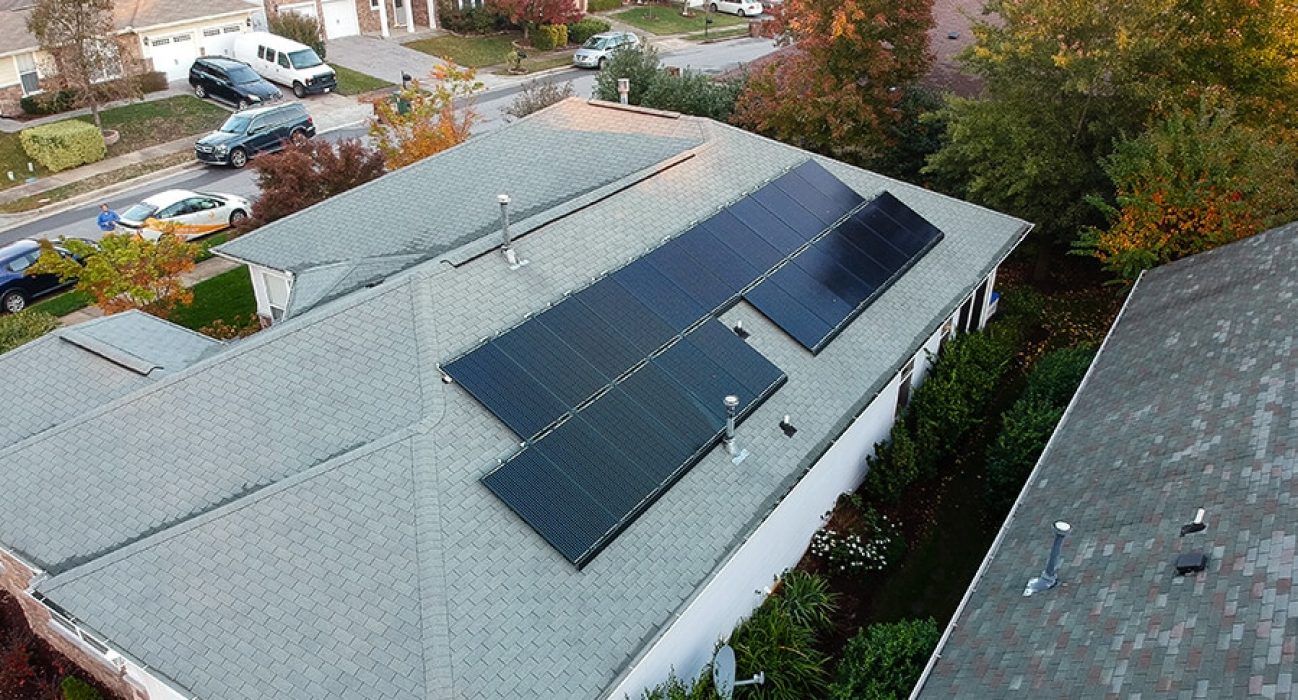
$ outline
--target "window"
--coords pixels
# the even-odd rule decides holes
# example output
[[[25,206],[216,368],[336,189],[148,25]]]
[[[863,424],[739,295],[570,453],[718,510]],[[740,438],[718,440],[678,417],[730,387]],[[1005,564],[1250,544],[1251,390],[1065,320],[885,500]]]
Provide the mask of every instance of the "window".
[[[291,65],[287,54],[279,53],[277,61],[278,65],[282,67],[287,69],[291,69]]]
[[[242,28],[241,25],[229,25],[222,28],[222,33],[235,33],[240,32]]]
[[[267,299],[271,312],[272,320],[277,321],[283,318],[289,295],[289,289],[287,280],[277,275],[267,273],[262,275],[266,285]]]
[[[953,320],[948,318],[943,324],[941,328],[939,342],[938,354],[941,355],[946,345],[952,336],[953,328]]]
[[[959,331],[964,332],[967,328],[971,313],[973,300],[969,297],[960,307],[957,325]]]
[[[192,34],[187,33],[185,34],[177,35],[172,37],[173,43],[181,43],[192,40],[193,37]]]
[[[897,400],[894,414],[894,418],[899,417],[903,412],[908,404],[912,386],[912,379],[915,361],[913,356],[902,369],[899,375],[899,382]]]
[[[15,259],[8,263],[7,268],[9,271],[17,273],[22,272],[35,263],[39,256],[39,252],[32,252]]]
[[[378,10],[379,6],[379,0],[370,0],[370,10]]]
[[[221,28],[205,28],[202,33],[204,37],[208,37],[217,36],[221,34]]]
[[[91,77],[93,83],[105,82],[122,76],[119,49],[116,43],[110,40],[104,40],[97,43],[97,47],[101,64]]]
[[[971,318],[971,330],[975,330],[982,327],[982,323],[990,279],[985,279],[978,288],[974,296]]]
[[[265,59],[265,51],[266,51],[265,47],[258,45],[257,55],[259,59]]]
[[[17,71],[19,75],[23,94],[29,95],[40,92],[38,72],[33,54],[28,53],[19,55],[15,57],[17,67]]]
[[[152,46],[156,47],[166,45],[172,42],[170,38],[165,37],[163,38],[155,39],[150,42]]]

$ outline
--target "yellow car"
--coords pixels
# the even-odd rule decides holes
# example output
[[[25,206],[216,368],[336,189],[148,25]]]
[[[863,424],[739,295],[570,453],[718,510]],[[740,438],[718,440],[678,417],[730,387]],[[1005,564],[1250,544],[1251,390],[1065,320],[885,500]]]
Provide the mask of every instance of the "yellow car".
[[[185,239],[193,239],[235,226],[247,217],[251,209],[251,201],[235,195],[174,189],[151,196],[125,210],[120,216],[119,227],[137,231],[148,240],[156,240],[165,228],[164,223],[172,225],[171,232]]]

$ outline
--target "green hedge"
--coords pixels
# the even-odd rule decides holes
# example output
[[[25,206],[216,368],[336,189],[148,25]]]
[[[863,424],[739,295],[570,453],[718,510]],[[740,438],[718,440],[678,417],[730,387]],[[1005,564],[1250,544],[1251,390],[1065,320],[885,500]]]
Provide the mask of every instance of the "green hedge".
[[[101,160],[106,156],[106,148],[102,134],[93,124],[74,119],[28,128],[19,133],[20,142],[27,155],[51,172],[56,172]]]
[[[539,51],[549,51],[566,46],[568,42],[568,30],[567,25],[539,25],[532,35],[532,46]]]
[[[572,44],[579,45],[583,44],[592,36],[611,30],[611,23],[602,19],[591,17],[587,17],[568,26],[568,39]]]
[[[912,620],[886,624],[875,624],[859,631],[846,645],[833,683],[830,688],[830,697],[834,700],[890,700],[907,697],[917,682],[929,657],[940,639],[940,630],[932,618],[924,620]]]
[[[744,85],[743,81],[719,81],[696,71],[684,71],[677,75],[662,70],[645,93],[641,102],[643,106],[709,118],[723,122],[727,122]]]
[[[49,314],[30,310],[18,313],[0,316],[0,353],[7,352],[42,336],[59,327],[60,323],[57,318]]]
[[[481,34],[493,31],[504,27],[506,23],[505,18],[487,7],[470,7],[462,9],[452,3],[442,2],[438,8],[438,19],[443,29],[457,33],[466,33]]]
[[[618,9],[623,6],[622,0],[589,0],[588,5],[588,11],[594,13]]]

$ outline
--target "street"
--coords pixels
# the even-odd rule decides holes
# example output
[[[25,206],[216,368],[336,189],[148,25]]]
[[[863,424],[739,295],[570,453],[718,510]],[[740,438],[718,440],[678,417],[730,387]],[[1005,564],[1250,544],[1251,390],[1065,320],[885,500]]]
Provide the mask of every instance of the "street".
[[[119,212],[149,196],[170,189],[187,189],[231,194],[254,198],[258,195],[253,169],[237,170],[213,167],[204,167],[186,171],[113,196],[108,199],[109,206]],[[737,67],[773,51],[773,43],[768,39],[741,39],[706,45],[699,44],[660,54],[665,66],[687,68],[709,73],[720,73]],[[62,236],[98,239],[100,235],[94,220],[98,212],[98,201],[70,210],[46,216],[0,233],[0,245],[24,238],[55,238]],[[480,134],[502,126],[511,119],[504,112],[524,86],[516,85],[480,94],[475,107],[482,117],[473,133]],[[558,82],[572,82],[576,97],[592,96],[597,72],[572,68],[545,76],[543,80]],[[334,141],[349,138],[365,138],[366,129],[363,124],[330,131],[320,136]]]

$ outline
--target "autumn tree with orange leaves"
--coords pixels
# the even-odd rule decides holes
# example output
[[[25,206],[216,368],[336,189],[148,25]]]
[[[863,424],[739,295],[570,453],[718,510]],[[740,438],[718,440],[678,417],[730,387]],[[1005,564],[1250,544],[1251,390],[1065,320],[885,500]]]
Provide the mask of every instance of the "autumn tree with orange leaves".
[[[60,244],[71,256],[59,255],[49,240],[41,240],[41,256],[28,270],[28,274],[56,274],[64,281],[76,281],[76,289],[89,294],[104,313],[111,314],[132,309],[139,309],[164,317],[178,305],[189,305],[194,297],[180,279],[181,274],[193,269],[199,248],[166,230],[157,241],[148,241],[136,233],[106,234],[96,244],[78,239],[61,240]]]
[[[901,100],[928,70],[933,58],[927,48],[927,33],[933,25],[932,0],[788,0],[783,7],[784,36],[794,47],[756,72],[739,98],[732,122],[767,136],[849,162],[867,165],[892,144],[896,125],[902,118]]]
[[[1217,99],[1205,99],[1197,111],[1176,111],[1139,136],[1122,142],[1101,164],[1117,188],[1116,206],[1097,196],[1089,198],[1110,220],[1108,228],[1087,228],[1073,250],[1094,257],[1121,282],[1132,282],[1143,270],[1244,238],[1298,216],[1298,181],[1294,167],[1298,154],[1293,145],[1275,137],[1275,130],[1265,130],[1238,123],[1229,105],[1217,106]]]
[[[390,171],[403,167],[467,140],[472,127],[480,117],[473,107],[473,96],[483,85],[475,79],[475,71],[450,64],[437,68],[431,75],[435,85],[426,90],[419,80],[411,80],[409,85],[396,93],[397,100],[380,99],[374,103],[375,115],[368,130]]]

